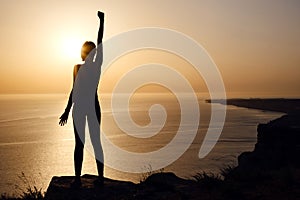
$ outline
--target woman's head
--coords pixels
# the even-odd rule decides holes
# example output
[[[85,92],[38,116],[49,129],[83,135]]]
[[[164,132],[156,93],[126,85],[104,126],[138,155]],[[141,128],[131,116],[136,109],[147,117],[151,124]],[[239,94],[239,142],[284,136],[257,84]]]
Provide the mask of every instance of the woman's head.
[[[81,49],[81,57],[83,61],[84,61],[89,54],[96,46],[93,42],[89,41],[86,41],[83,45]]]

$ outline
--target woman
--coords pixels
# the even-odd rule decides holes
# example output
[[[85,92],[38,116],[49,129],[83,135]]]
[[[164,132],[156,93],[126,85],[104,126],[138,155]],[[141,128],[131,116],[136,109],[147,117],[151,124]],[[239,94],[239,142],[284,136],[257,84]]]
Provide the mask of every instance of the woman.
[[[100,107],[97,92],[97,88],[99,80],[103,55],[102,48],[102,44],[104,25],[104,13],[98,11],[98,16],[100,20],[100,25],[98,33],[97,50],[95,49],[96,45],[90,41],[84,43],[81,50],[81,57],[84,62],[81,66],[80,64],[74,66],[73,75],[73,86],[65,112],[61,115],[59,123],[62,126],[66,124],[70,110],[74,102],[73,111],[73,122],[75,137],[74,163],[75,173],[75,178],[70,187],[81,187],[81,178],[80,180],[83,159],[83,155],[85,139],[85,123],[87,119],[89,125],[90,135],[95,154],[98,173],[98,178],[94,183],[98,185],[103,185],[104,178],[103,173],[104,168],[103,163],[103,156],[102,147],[100,141],[100,118],[101,120]]]

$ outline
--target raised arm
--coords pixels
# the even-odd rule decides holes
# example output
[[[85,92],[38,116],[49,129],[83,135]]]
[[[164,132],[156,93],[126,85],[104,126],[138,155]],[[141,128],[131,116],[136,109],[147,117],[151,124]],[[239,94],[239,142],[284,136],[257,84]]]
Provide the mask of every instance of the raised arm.
[[[98,11],[98,16],[100,20],[100,24],[98,32],[98,36],[97,43],[99,46],[102,42],[104,29],[104,13],[100,11]]]
[[[94,66],[98,66],[101,71],[101,67],[103,60],[103,47],[102,43],[104,28],[104,13],[100,11],[98,11],[98,16],[100,20],[100,24],[98,32],[97,45],[96,59],[94,61],[94,54],[88,57],[85,62],[88,63],[92,63],[90,62],[96,63],[98,64]]]

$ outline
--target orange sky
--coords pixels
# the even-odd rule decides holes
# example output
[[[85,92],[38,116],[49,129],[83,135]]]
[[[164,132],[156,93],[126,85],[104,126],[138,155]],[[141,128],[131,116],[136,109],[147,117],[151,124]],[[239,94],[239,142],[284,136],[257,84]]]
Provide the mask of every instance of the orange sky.
[[[1,60],[0,71],[0,93],[65,93],[69,91],[72,83],[72,69],[74,64],[80,62],[80,45],[86,40],[96,41],[98,27],[97,10],[104,10],[106,16],[104,40],[117,34],[135,28],[153,26],[173,29],[188,35],[204,46],[219,68],[224,80],[226,91],[230,93],[239,92],[248,93],[253,95],[266,94],[281,96],[300,96],[300,38],[300,1],[296,0],[254,0],[248,1],[232,0],[206,1],[196,0],[184,1],[175,0],[153,1],[141,0],[112,0],[108,1],[92,0],[87,1],[29,0],[24,1],[16,0],[1,0],[0,19],[1,33],[0,42],[1,46],[0,51]],[[76,54],[78,48],[78,59]],[[194,84],[195,80],[190,80]]]

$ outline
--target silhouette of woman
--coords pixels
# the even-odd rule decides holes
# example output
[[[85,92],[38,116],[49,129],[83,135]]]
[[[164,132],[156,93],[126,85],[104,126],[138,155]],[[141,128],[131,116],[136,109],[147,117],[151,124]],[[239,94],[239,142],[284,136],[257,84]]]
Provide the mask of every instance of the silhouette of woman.
[[[67,106],[63,114],[61,115],[59,123],[62,126],[67,123],[69,112],[74,102],[73,111],[73,122],[75,137],[74,163],[75,173],[75,178],[70,187],[81,187],[81,179],[80,179],[82,167],[85,138],[85,124],[87,119],[89,127],[89,131],[91,140],[94,150],[98,174],[98,178],[94,183],[97,185],[103,185],[104,178],[103,174],[104,166],[102,162],[104,162],[102,148],[100,140],[100,122],[101,118],[100,107],[97,92],[97,88],[101,71],[101,67],[103,56],[103,49],[102,44],[104,25],[104,13],[98,11],[98,16],[100,20],[97,43],[97,50],[95,44],[90,41],[84,43],[81,50],[81,57],[84,62],[82,65],[78,64],[74,66],[73,75],[73,87],[69,97]]]

